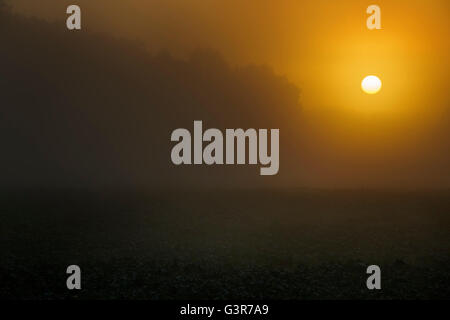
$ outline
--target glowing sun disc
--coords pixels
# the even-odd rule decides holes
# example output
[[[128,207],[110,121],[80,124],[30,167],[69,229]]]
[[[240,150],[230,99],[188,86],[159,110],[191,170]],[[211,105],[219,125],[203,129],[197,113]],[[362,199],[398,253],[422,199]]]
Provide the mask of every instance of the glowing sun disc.
[[[368,94],[375,94],[381,90],[382,84],[381,80],[376,76],[372,75],[368,76],[367,76],[363,79],[361,84],[362,90]]]

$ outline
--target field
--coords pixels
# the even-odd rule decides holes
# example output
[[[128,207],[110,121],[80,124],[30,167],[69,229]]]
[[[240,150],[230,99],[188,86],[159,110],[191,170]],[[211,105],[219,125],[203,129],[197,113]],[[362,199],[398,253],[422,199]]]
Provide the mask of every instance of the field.
[[[1,196],[0,235],[0,298],[7,299],[308,299],[425,299],[450,297],[450,191],[325,191],[299,190],[182,191],[138,191],[32,190],[2,191]],[[82,268],[82,291],[66,290],[66,267],[75,263]],[[369,291],[366,287],[366,267],[372,264],[380,265],[382,272],[382,291]]]

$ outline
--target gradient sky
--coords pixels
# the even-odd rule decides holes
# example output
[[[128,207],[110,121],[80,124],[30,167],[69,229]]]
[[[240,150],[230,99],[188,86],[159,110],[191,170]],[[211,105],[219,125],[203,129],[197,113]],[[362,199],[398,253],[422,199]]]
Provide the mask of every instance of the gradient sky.
[[[301,88],[301,109],[298,114],[299,132],[303,140],[303,154],[298,179],[311,186],[363,186],[367,185],[382,186],[450,186],[450,149],[448,140],[450,133],[450,84],[449,79],[450,23],[448,17],[450,2],[446,0],[380,0],[372,1],[350,0],[339,1],[321,0],[308,1],[294,0],[126,0],[80,0],[76,1],[32,0],[13,0],[12,4],[15,10],[23,14],[64,21],[66,5],[77,3],[83,8],[83,29],[105,32],[119,36],[143,41],[152,53],[165,48],[177,56],[185,56],[196,47],[211,47],[222,53],[226,60],[235,65],[267,64]],[[383,82],[383,88],[379,94],[371,96],[361,92],[360,83],[364,76],[376,73]],[[365,10],[371,3],[381,6],[382,30],[367,31]],[[273,112],[283,112],[282,106]]]

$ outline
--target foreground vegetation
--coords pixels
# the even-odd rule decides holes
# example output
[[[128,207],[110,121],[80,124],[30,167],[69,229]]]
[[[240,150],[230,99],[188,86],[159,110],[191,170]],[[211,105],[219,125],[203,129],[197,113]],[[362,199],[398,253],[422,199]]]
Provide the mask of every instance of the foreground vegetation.
[[[285,299],[347,299],[448,298],[450,281],[448,273],[450,237],[449,198],[446,192],[310,191],[306,190],[222,192],[172,192],[160,193],[85,192],[73,191],[55,192],[4,192],[1,220],[1,235],[0,298],[59,299],[65,298],[86,299]],[[65,288],[66,266],[77,263],[82,269],[82,291],[70,292]],[[366,266],[377,263],[382,268],[382,291],[376,292],[366,290]]]

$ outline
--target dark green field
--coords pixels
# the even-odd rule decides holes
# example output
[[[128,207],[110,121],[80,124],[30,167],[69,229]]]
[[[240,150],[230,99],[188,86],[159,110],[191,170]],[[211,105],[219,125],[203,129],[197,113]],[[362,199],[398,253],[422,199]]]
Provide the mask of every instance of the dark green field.
[[[0,233],[0,299],[56,299],[65,298],[88,299],[346,299],[450,298],[450,192],[313,191],[309,190],[174,192],[128,192],[50,191],[23,190],[15,192],[3,191],[1,198]],[[380,265],[382,272],[382,290],[376,292],[366,289],[366,267],[372,264]],[[82,268],[82,291],[66,290],[66,267],[75,263]]]

